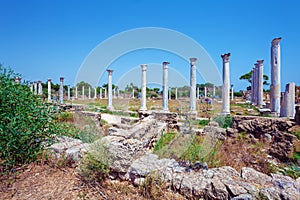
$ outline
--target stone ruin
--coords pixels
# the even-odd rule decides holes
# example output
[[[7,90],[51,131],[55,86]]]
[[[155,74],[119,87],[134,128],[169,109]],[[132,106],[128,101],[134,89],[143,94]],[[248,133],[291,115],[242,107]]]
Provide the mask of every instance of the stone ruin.
[[[58,143],[52,145],[50,149],[60,155],[64,154],[74,160],[79,161],[86,152],[93,151],[93,145],[104,145],[108,151],[108,155],[111,160],[110,170],[110,179],[126,180],[131,182],[136,185],[142,184],[148,176],[156,175],[166,182],[171,189],[178,192],[188,198],[221,199],[296,199],[300,197],[300,178],[295,180],[287,176],[276,174],[267,175],[257,171],[252,168],[245,167],[239,172],[231,167],[227,166],[216,168],[208,169],[204,163],[196,163],[192,166],[185,165],[173,159],[164,158],[160,159],[151,150],[154,144],[171,124],[174,127],[178,126],[178,117],[176,113],[156,112],[145,112],[140,112],[140,119],[122,117],[121,124],[116,124],[108,130],[108,134],[92,144],[87,144],[83,143],[79,140],[62,137],[58,141]],[[270,154],[279,158],[286,156],[297,147],[291,145],[296,138],[284,132],[296,123],[285,119],[248,117],[236,116],[234,119],[234,124],[233,128],[222,129],[216,124],[212,122],[204,128],[204,134],[212,134],[224,140],[228,137],[233,137],[240,131],[246,131],[258,138],[263,137],[267,134],[271,135],[270,141],[271,145]]]

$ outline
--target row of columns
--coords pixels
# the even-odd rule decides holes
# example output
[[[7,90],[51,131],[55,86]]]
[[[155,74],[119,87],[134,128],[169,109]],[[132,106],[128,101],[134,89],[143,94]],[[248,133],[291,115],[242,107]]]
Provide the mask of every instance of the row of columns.
[[[262,107],[264,105],[263,98],[263,64],[264,60],[257,60],[257,63],[254,64],[255,67],[252,70],[252,74],[251,72],[252,77],[251,86],[251,100],[252,104]]]

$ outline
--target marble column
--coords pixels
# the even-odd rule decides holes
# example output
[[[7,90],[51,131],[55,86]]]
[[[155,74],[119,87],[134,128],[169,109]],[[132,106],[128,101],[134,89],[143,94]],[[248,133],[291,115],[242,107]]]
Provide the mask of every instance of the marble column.
[[[170,86],[169,90],[169,94],[168,97],[170,101],[171,99],[171,92],[172,88]]]
[[[204,96],[206,99],[207,95],[207,87],[205,85],[204,90]]]
[[[197,58],[190,58],[190,111],[196,111],[196,62]]]
[[[89,86],[88,91],[88,99],[91,99],[91,88]]]
[[[199,99],[200,97],[200,90],[198,86],[197,89],[196,98]]]
[[[104,88],[104,98],[107,99],[107,88]]]
[[[94,90],[94,99],[97,99],[97,87],[95,87]]]
[[[115,100],[116,96],[116,88],[114,88],[113,91],[113,97]]]
[[[86,99],[85,98],[85,88],[86,87],[82,86],[82,100]]]
[[[162,103],[163,111],[169,111],[168,106],[168,66],[169,62],[163,62],[163,99]]]
[[[68,92],[67,96],[67,100],[70,101],[70,85],[68,85],[67,88],[67,92]]]
[[[253,79],[253,105],[257,105],[257,63],[253,64],[256,66],[253,68],[253,76],[254,74]]]
[[[257,78],[258,76],[257,85],[258,83],[257,92],[257,104],[259,107],[263,107],[264,102],[263,101],[263,64],[264,60],[257,60]]]
[[[178,90],[176,86],[175,91],[175,98],[177,101],[178,95]]]
[[[77,101],[78,97],[78,87],[76,85],[75,90],[75,98]]]
[[[295,114],[295,83],[293,82],[286,84],[286,88],[285,91],[281,97],[281,105],[280,116],[283,117],[288,117],[293,118]]]
[[[48,100],[50,103],[51,99],[51,79],[48,79],[48,83],[47,81],[48,85]]]
[[[108,110],[112,110],[113,109],[112,100],[112,76],[113,70],[109,70],[109,69],[107,70],[108,74],[108,104],[107,108]]]
[[[281,59],[280,42],[281,38],[276,38],[272,40],[271,51],[271,77],[270,96],[270,100],[271,112],[272,112],[277,116],[279,115],[280,111],[280,103],[281,87],[280,89],[281,79],[280,71],[281,65]]]
[[[222,110],[221,114],[224,115],[229,115],[230,113],[230,99],[229,95],[230,91],[230,72],[229,65],[230,57],[230,53],[225,54],[221,55],[223,62],[223,77],[222,94]]]
[[[142,74],[141,79],[141,101],[140,110],[143,111],[147,110],[146,103],[146,72],[147,66],[146,64],[142,64],[141,67],[141,76]]]
[[[33,94],[33,82],[30,82],[30,90]]]
[[[60,77],[60,87],[59,92],[60,104],[63,104],[64,103],[63,94],[63,84],[64,78],[62,77]]]
[[[37,95],[37,91],[38,91],[37,87],[37,83],[38,82],[34,81],[34,94]]]
[[[42,95],[42,81],[38,81],[38,95]]]
[[[134,88],[132,88],[132,98],[134,98]]]
[[[102,98],[102,87],[100,87],[100,96],[99,94],[101,100]]]
[[[216,86],[214,84],[213,89],[213,96],[215,99],[216,92],[215,94],[216,89],[215,91]]]

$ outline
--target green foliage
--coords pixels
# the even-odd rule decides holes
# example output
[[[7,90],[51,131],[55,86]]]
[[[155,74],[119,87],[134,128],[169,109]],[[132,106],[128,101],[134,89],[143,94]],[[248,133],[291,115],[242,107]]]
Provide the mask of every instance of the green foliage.
[[[200,126],[203,127],[208,125],[209,124],[209,120],[200,120],[199,123]]]
[[[29,87],[26,85],[14,83],[14,77],[20,76],[9,69],[7,69],[0,65],[0,134],[0,164],[3,170],[7,170],[11,169],[20,164],[28,163],[36,159],[41,152],[43,146],[47,145],[45,141],[49,141],[54,134],[58,132],[56,120],[53,116],[55,112],[53,108],[42,102],[39,97],[31,93]]]
[[[299,178],[300,176],[300,169],[297,165],[293,164],[290,165],[284,168],[285,169],[281,172],[285,175],[287,175],[295,179]]]
[[[81,176],[85,178],[86,180],[91,181],[99,181],[103,180],[108,177],[108,176],[110,169],[110,163],[111,163],[108,157],[108,150],[103,143],[98,142],[98,143],[93,146],[91,151],[88,152],[83,158],[81,162],[79,167]]]
[[[299,141],[300,139],[300,130],[298,130],[296,131],[290,133],[294,135],[298,138]]]
[[[232,123],[233,117],[229,115],[221,115],[213,119],[214,121],[218,122],[219,126],[223,128],[232,127]]]
[[[294,154],[293,152],[293,158],[298,161],[299,159],[300,161],[300,153],[299,152],[295,152]]]
[[[176,135],[176,133],[167,133],[163,134],[157,142],[154,147],[154,151],[158,151],[163,148],[163,147],[167,145],[173,140]]]
[[[242,80],[247,80],[250,84],[252,81],[252,71],[249,72],[243,75],[238,79]],[[266,75],[263,75],[264,82],[262,83],[265,85],[269,85],[269,83],[267,82],[269,79],[270,78]]]
[[[242,97],[242,93],[240,92],[234,92],[234,96],[237,97]]]
[[[146,175],[145,181],[141,184],[139,189],[140,189],[141,194],[148,199],[162,199],[164,191],[166,188],[166,184],[162,176],[157,173],[152,173],[147,176]]]

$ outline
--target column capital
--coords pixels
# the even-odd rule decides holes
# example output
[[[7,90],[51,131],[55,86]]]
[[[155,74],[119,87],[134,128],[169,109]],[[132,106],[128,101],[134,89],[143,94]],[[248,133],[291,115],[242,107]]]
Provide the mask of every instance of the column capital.
[[[227,54],[222,54],[221,56],[223,60],[224,64],[225,63],[230,61],[230,57],[231,53],[225,53]]]
[[[112,74],[114,70],[109,69],[105,70],[107,71],[109,75],[113,75]]]
[[[164,64],[162,65],[167,65],[171,63],[166,61],[162,63]]]
[[[61,83],[64,79],[64,77],[60,77],[60,78]]]
[[[257,64],[258,66],[262,66],[264,62],[264,60],[257,60]]]
[[[40,81],[39,79],[38,83],[42,83],[41,79]]]
[[[196,64],[197,58],[190,58],[190,63],[194,65]]]
[[[48,78],[48,82],[51,82],[52,79],[50,78]]]
[[[274,38],[271,43],[272,43],[272,46],[278,46],[279,45],[282,38],[280,37],[276,38]]]
[[[257,63],[255,63],[254,65],[254,67],[255,65],[254,70],[256,70],[259,64]]]
[[[168,69],[168,64],[171,64],[168,62],[163,62],[163,67],[164,69]]]
[[[145,64],[141,64],[142,71],[146,71],[147,65]]]

